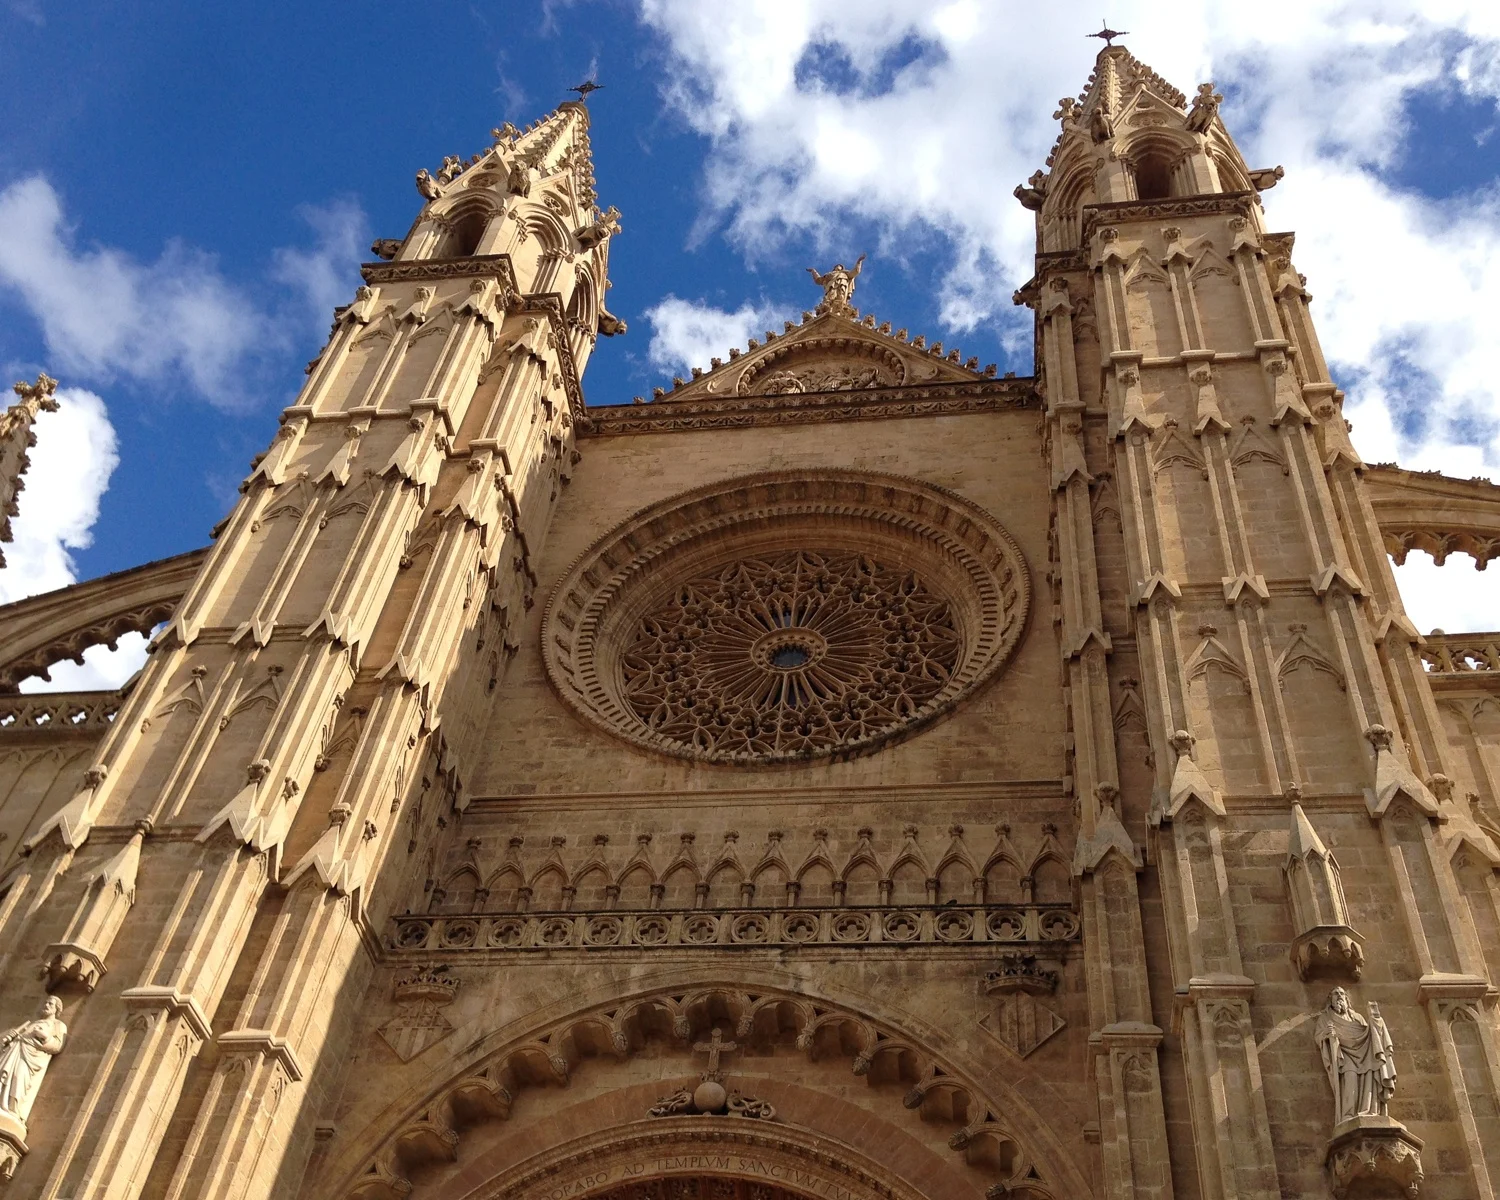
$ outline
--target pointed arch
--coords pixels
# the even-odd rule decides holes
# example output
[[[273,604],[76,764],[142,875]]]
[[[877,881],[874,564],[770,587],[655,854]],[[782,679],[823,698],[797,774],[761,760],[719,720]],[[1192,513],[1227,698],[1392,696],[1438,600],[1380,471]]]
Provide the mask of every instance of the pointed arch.
[[[623,1063],[641,1051],[694,1077],[701,1067],[688,1051],[712,1029],[728,1027],[734,1040],[759,1048],[756,1072],[780,1077],[782,1095],[803,1088],[795,1122],[726,1125],[720,1137],[753,1128],[763,1152],[778,1136],[797,1137],[837,1154],[849,1139],[830,1135],[840,1125],[887,1133],[857,1140],[890,1158],[881,1194],[912,1200],[928,1195],[1001,1194],[1043,1200],[1089,1194],[1088,1186],[1055,1130],[1061,1112],[1040,1113],[1008,1082],[999,1050],[975,1052],[909,1012],[875,1011],[881,1002],[863,997],[855,1003],[811,991],[805,981],[753,968],[732,985],[706,974],[621,991],[617,981],[570,1005],[496,1028],[490,1012],[453,1031],[454,1056],[434,1062],[396,1094],[365,1096],[350,1115],[357,1122],[322,1170],[320,1192],[346,1200],[382,1200],[410,1189],[410,1173],[423,1169],[425,1186],[442,1191],[446,1163],[468,1159],[505,1137],[526,1138],[527,1152],[502,1156],[520,1168],[495,1177],[493,1186],[508,1195],[533,1178],[552,1178],[575,1151],[572,1142],[553,1143],[569,1129],[586,1128],[596,1146],[617,1127],[628,1137],[644,1128],[631,1117],[620,1119],[621,1088],[635,1085],[646,1104],[654,1093],[629,1074],[613,1082]],[[937,1191],[902,1182],[911,1133],[935,1123],[951,1132],[946,1139],[925,1137]],[[532,1093],[565,1085],[575,1077],[589,1080],[576,1099],[564,1100],[573,1116],[560,1124],[538,1113]],[[853,1106],[839,1095],[849,1085],[832,1073],[844,1066],[870,1089],[868,1105]],[[657,1146],[693,1121],[646,1124],[645,1135]],[[506,1123],[483,1135],[474,1129],[492,1121]],[[489,1138],[460,1153],[463,1138]],[[529,1121],[508,1135],[506,1125]]]

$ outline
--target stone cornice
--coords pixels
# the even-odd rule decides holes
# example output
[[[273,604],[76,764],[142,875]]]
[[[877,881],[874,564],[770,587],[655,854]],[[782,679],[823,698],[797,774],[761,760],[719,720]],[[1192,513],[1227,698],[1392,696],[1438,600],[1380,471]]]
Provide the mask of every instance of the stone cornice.
[[[586,432],[593,436],[639,433],[653,433],[776,425],[937,416],[1041,407],[1035,379],[1029,377],[995,380],[768,396],[729,396],[698,400],[660,401],[644,405],[599,406],[589,410]]]
[[[1087,205],[1083,208],[1082,241],[1087,246],[1100,226],[1224,214],[1248,216],[1257,202],[1255,192],[1241,191],[1142,201],[1138,200]]]
[[[436,280],[469,277],[493,277],[498,279],[504,288],[515,289],[515,278],[510,256],[506,253],[449,258],[386,262],[380,261],[362,264],[360,270],[362,278],[369,284],[382,284]]]

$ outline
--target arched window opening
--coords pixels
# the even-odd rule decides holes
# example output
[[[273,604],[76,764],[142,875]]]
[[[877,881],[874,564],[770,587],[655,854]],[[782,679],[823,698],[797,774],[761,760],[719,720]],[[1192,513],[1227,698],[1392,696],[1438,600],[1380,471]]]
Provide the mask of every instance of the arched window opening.
[[[1156,151],[1148,151],[1133,161],[1137,200],[1152,200],[1166,198],[1173,195],[1172,165],[1165,155]]]
[[[450,219],[449,227],[439,246],[435,257],[450,258],[465,257],[475,254],[488,224],[489,214],[481,209],[471,209]]]

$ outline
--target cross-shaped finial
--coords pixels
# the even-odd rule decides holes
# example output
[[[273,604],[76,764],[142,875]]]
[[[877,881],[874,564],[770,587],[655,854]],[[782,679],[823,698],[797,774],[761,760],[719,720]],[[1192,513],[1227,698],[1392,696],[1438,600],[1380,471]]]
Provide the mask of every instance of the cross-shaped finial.
[[[38,375],[36,383],[29,383],[24,380],[18,381],[14,384],[13,390],[23,403],[34,409],[48,412],[57,411],[57,402],[54,395],[58,381],[43,373]]]
[[[694,1052],[709,1054],[709,1067],[708,1076],[715,1077],[720,1074],[720,1054],[737,1050],[737,1043],[725,1040],[721,1030],[715,1026],[708,1041],[694,1043]]]
[[[1120,31],[1111,29],[1107,24],[1107,21],[1101,21],[1101,31],[1085,36],[1101,39],[1105,41],[1107,46],[1112,46],[1113,38],[1127,35],[1129,31]]]

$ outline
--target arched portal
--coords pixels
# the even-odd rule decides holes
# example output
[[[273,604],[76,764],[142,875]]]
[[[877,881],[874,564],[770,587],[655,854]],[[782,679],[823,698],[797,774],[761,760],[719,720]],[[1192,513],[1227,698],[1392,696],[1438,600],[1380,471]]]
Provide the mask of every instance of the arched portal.
[[[606,998],[574,1000],[538,1022],[495,1029],[481,1006],[451,1037],[459,1056],[432,1061],[423,1075],[372,1093],[353,1108],[344,1147],[320,1167],[312,1194],[332,1200],[513,1200],[603,1200],[620,1186],[677,1177],[739,1180],[797,1195],[864,1200],[981,1200],[998,1186],[1016,1200],[1047,1200],[1091,1194],[1089,1186],[1064,1149],[1068,1127],[1083,1124],[1049,1088],[1041,1110],[1025,1097],[1028,1072],[973,1041],[963,1050],[909,1013],[897,1023],[846,1002],[747,978],[745,991],[707,979],[685,980],[676,979]],[[712,1074],[732,1096],[708,1107],[696,1090]]]
[[[599,1200],[676,1200],[681,1197],[685,1200],[813,1200],[810,1194],[721,1175],[695,1175],[666,1179],[662,1178],[639,1182],[626,1183],[604,1194]]]
[[[893,1170],[878,1147],[860,1148],[792,1126],[710,1117],[690,1117],[665,1126],[658,1122],[641,1122],[576,1138],[505,1169],[469,1192],[453,1191],[456,1200],[662,1200],[932,1200],[950,1195],[951,1180],[929,1179],[926,1187],[903,1176],[914,1172]]]

